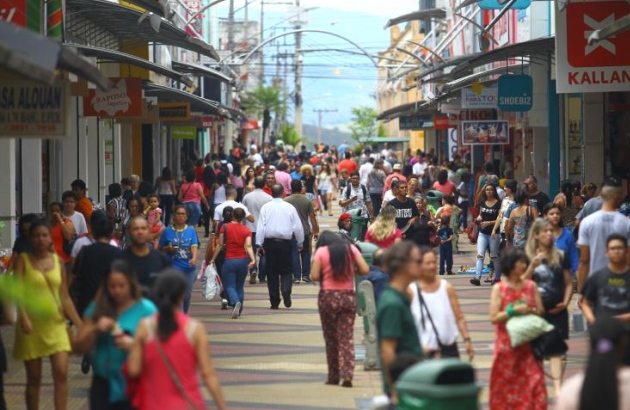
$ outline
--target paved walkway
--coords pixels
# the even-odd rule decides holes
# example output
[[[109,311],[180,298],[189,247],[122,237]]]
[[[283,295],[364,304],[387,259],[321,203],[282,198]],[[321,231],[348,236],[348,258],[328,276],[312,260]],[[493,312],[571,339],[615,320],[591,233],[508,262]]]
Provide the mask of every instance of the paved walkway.
[[[353,389],[324,385],[326,366],[323,338],[317,308],[318,285],[301,283],[293,286],[293,308],[270,311],[266,285],[246,285],[246,301],[242,318],[235,320],[230,319],[227,312],[220,310],[218,301],[204,301],[197,286],[192,303],[191,314],[205,323],[211,344],[212,354],[230,409],[273,409],[277,410],[302,409],[306,410],[325,409],[365,409],[371,397],[381,393],[380,372],[365,372],[361,362],[357,363]],[[493,330],[488,318],[489,285],[475,287],[469,284],[470,275],[447,276],[455,285],[468,322],[476,354],[474,362],[479,382],[487,386],[492,359]],[[6,396],[10,409],[25,409],[23,397],[25,376],[22,364],[11,360],[5,380]],[[79,368],[79,358],[73,357],[70,369],[70,409],[88,409],[86,399],[91,376],[82,375]],[[572,334],[566,374],[572,374],[584,366],[588,349],[584,334]],[[462,254],[455,257],[455,266],[473,266],[475,253],[465,237],[460,236]],[[50,369],[46,363],[42,390],[41,409],[53,409]],[[13,329],[5,327],[1,330],[10,356],[13,343]],[[319,219],[323,229],[335,229],[336,219],[325,216]],[[357,320],[355,330],[355,344],[360,348],[362,328],[361,321]],[[487,388],[481,393],[481,403],[487,403]]]

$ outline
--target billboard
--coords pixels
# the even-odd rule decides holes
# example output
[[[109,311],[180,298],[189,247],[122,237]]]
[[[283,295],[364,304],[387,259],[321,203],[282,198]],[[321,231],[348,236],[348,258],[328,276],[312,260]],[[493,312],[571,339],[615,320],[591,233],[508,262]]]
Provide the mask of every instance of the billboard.
[[[500,145],[509,144],[509,121],[462,121],[462,143],[466,145]]]

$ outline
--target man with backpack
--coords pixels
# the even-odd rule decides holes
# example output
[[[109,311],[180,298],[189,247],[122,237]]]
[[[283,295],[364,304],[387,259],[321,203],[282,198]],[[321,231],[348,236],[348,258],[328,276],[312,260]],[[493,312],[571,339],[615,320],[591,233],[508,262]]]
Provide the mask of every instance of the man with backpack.
[[[342,208],[344,213],[354,209],[361,209],[361,216],[368,216],[371,222],[375,219],[373,213],[371,199],[366,187],[360,183],[360,176],[358,172],[354,172],[351,174],[350,183],[342,192],[339,203]]]

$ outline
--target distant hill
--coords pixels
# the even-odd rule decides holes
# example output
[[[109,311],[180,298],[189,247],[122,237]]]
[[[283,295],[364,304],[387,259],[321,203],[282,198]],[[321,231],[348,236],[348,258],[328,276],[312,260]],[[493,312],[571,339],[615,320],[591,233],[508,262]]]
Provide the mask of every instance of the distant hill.
[[[342,131],[336,128],[332,129],[322,128],[322,142],[327,145],[331,146],[334,145],[338,146],[344,142],[344,141],[352,147],[355,143],[352,139],[350,133]],[[317,142],[318,127],[310,125],[304,124],[303,129],[304,134],[307,138],[307,145],[310,149],[311,145]]]

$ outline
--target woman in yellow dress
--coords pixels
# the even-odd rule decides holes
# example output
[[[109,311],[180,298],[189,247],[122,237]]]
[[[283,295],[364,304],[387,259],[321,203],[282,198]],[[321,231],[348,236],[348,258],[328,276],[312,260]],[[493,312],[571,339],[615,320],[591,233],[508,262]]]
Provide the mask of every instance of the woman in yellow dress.
[[[39,315],[21,306],[18,311],[14,350],[14,359],[24,361],[27,377],[27,384],[25,396],[27,410],[38,410],[42,371],[42,358],[50,356],[54,386],[55,410],[66,410],[68,398],[68,357],[71,350],[71,344],[66,327],[65,316],[69,317],[76,327],[80,326],[81,321],[69,296],[64,268],[57,255],[51,251],[52,240],[49,224],[44,220],[37,220],[32,225],[30,231],[31,252],[21,254],[16,262],[15,275],[22,281],[24,288],[23,300],[37,300],[42,309]]]

